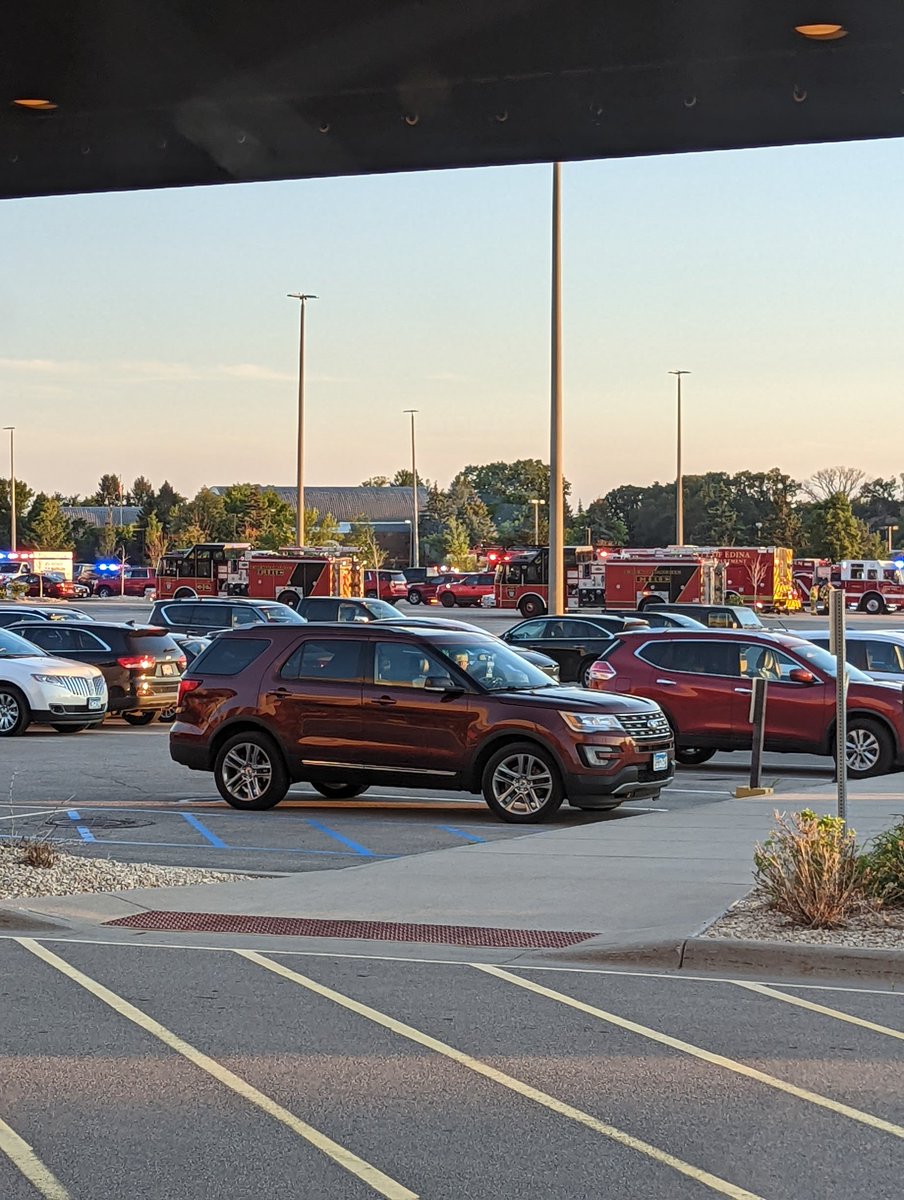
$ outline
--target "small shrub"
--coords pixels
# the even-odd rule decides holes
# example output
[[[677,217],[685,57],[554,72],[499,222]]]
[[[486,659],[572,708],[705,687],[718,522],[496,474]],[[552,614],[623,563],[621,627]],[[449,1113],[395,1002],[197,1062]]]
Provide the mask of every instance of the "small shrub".
[[[754,857],[756,882],[770,907],[790,918],[796,924],[811,928],[838,928],[853,913],[869,905],[867,891],[871,876],[869,863],[858,847],[855,834],[838,817],[818,816],[811,809],[789,815],[774,814],[778,825],[763,844],[756,847]]]
[[[43,839],[30,839],[26,838],[17,844],[21,863],[34,868],[47,869],[54,867],[58,857],[57,848],[50,842]]]
[[[904,818],[899,818],[899,823],[875,837],[865,858],[869,871],[870,890],[877,900],[886,906],[904,906]]]

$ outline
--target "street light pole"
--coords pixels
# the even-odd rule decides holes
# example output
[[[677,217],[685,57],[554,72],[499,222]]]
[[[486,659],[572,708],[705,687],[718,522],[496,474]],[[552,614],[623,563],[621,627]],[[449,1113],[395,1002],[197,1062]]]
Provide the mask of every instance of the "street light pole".
[[[14,437],[15,427],[4,427],[4,431],[10,432],[10,550],[17,551],[17,524],[16,501],[16,487],[14,457]]]
[[[684,508],[683,485],[682,452],[682,376],[691,373],[685,370],[675,370],[668,373],[676,377],[677,381],[677,468],[676,491],[676,545],[684,546]]]
[[[292,293],[287,296],[300,301],[299,348],[297,440],[297,470],[296,474],[297,494],[296,540],[299,547],[304,546],[305,532],[304,495],[304,358],[305,336],[305,313],[307,300],[319,298],[313,294]]]
[[[561,299],[562,284],[561,261],[561,163],[553,163],[551,254],[551,401],[550,426],[550,480],[548,558],[548,612],[557,613],[564,611],[565,596],[564,561],[564,495],[562,385],[562,322]]]
[[[410,415],[411,437],[411,465],[413,506],[412,533],[410,555],[410,565],[415,568],[419,567],[419,514],[418,481],[416,463],[415,416],[419,410],[402,410]]]
[[[540,546],[539,531],[539,507],[547,502],[542,499],[535,498],[529,501],[534,508],[534,531],[535,535],[534,544]]]

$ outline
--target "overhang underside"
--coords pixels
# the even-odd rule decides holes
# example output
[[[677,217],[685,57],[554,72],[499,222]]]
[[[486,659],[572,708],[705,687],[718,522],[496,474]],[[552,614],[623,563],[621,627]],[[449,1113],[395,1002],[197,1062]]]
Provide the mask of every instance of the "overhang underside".
[[[0,198],[610,157],[901,136],[904,131],[904,4],[899,0],[302,0],[52,0],[3,5],[0,50]],[[848,36],[830,41],[807,41],[794,26],[818,21],[839,22]],[[23,109],[13,101],[45,98],[54,109]]]

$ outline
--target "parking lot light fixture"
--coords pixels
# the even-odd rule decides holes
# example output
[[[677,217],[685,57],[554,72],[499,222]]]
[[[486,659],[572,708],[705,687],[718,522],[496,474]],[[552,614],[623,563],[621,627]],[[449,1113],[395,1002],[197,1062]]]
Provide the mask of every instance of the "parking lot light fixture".
[[[304,500],[304,362],[306,301],[319,298],[313,294],[291,293],[287,297],[300,300],[299,351],[298,389],[297,445],[297,501],[296,540],[299,547],[304,547],[305,531]]]
[[[410,565],[414,568],[419,567],[419,503],[416,458],[415,417],[419,410],[410,409],[402,411],[410,416],[411,453],[412,495],[411,543],[410,548]]]
[[[15,427],[4,427],[4,431],[10,432],[10,551],[17,551],[16,504],[16,487],[14,457],[14,437]]]
[[[534,510],[534,544],[538,547],[540,543],[539,536],[539,507],[547,503],[545,499],[538,498],[534,498],[529,501]]]
[[[682,445],[682,376],[691,373],[686,370],[673,370],[668,373],[676,377],[677,385],[677,467],[676,490],[676,545],[684,546],[684,513],[683,490]]]

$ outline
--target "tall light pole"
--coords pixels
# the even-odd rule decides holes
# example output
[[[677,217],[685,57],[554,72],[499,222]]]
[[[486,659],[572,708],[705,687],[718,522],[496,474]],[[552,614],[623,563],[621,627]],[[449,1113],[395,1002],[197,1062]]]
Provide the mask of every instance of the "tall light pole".
[[[565,594],[564,533],[564,497],[562,389],[561,238],[561,162],[553,163],[551,254],[551,384],[549,530],[548,547],[548,612],[557,613],[564,611]]]
[[[16,502],[16,487],[14,457],[14,437],[15,427],[4,427],[4,431],[10,432],[10,550],[17,551]]]
[[[676,377],[677,383],[677,467],[676,490],[676,545],[684,546],[684,508],[683,485],[682,452],[682,376],[691,373],[685,370],[675,370],[668,373]]]
[[[415,568],[419,566],[419,514],[418,481],[416,463],[415,416],[419,410],[402,410],[410,416],[411,442],[411,463],[413,504],[412,533],[410,553],[410,565]]]
[[[319,298],[313,294],[293,293],[287,296],[300,301],[299,352],[298,391],[297,446],[297,503],[296,540],[299,547],[304,546],[305,532],[304,499],[304,367],[305,321],[306,301]]]
[[[547,503],[545,499],[534,498],[529,501],[534,509],[534,533],[535,535],[534,544],[539,546],[540,542],[539,537],[539,507]]]

